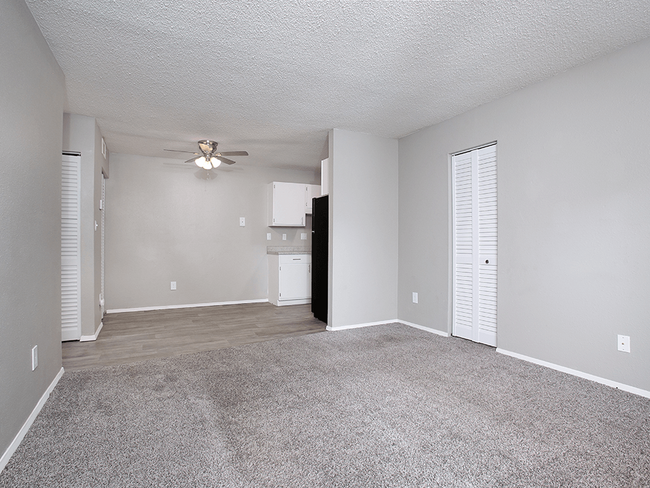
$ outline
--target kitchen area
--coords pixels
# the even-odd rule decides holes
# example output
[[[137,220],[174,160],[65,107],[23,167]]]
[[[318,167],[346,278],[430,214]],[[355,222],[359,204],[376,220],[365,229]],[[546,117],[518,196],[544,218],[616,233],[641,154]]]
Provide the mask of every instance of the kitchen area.
[[[304,246],[267,246],[269,285],[268,283],[269,302],[276,306],[294,305],[311,303],[314,316],[323,322],[327,322],[328,204],[327,188],[320,185],[280,182],[273,182],[268,185],[268,226],[272,228],[284,227],[289,228],[296,228],[305,244]],[[282,234],[282,238],[286,241],[286,234]],[[311,226],[311,236],[307,231]],[[266,234],[269,239],[271,234]]]

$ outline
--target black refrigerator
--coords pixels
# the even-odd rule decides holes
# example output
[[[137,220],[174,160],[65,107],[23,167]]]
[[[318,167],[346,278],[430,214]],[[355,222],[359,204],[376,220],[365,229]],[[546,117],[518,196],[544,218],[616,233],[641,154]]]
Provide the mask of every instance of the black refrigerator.
[[[328,305],[328,217],[329,209],[328,196],[327,195],[313,198],[312,205],[312,284],[311,309],[315,318],[327,323]]]

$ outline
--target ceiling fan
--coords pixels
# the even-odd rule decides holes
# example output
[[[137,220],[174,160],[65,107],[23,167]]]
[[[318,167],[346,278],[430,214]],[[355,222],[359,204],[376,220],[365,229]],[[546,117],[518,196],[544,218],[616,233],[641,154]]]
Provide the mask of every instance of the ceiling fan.
[[[193,154],[197,156],[186,161],[186,163],[194,163],[199,167],[208,170],[218,167],[222,162],[229,165],[235,164],[236,162],[224,156],[248,156],[248,151],[239,151],[217,152],[218,143],[210,140],[199,140],[198,144],[200,152],[183,151],[179,150],[164,149],[165,151],[174,152],[180,152]]]

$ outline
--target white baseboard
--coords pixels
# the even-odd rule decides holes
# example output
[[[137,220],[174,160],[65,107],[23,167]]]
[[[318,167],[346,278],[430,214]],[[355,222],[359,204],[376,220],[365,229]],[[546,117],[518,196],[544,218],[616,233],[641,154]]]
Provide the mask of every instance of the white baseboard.
[[[398,323],[439,335],[443,337],[449,337],[448,333],[427,327],[421,325],[398,319],[390,320],[376,322],[355,324],[350,325],[340,326],[333,327],[328,325],[325,330],[332,331],[336,331],[352,329],[358,328],[378,325],[382,325],[394,323]]]
[[[424,325],[415,324],[412,322],[408,322],[405,320],[393,319],[395,320],[383,320],[380,322],[367,322],[362,324],[342,325],[335,327],[328,325],[327,330],[335,331],[340,330],[357,329],[361,327],[370,327],[374,325],[396,324],[402,324],[434,334],[444,337],[449,337],[449,334],[440,330],[433,329],[429,327],[425,327]]]
[[[39,400],[31,413],[0,459],[0,472],[3,470],[29,430],[37,416],[45,404],[51,393],[64,373],[64,369],[62,367]]]
[[[108,314],[117,313],[134,312],[145,311],[162,310],[188,308],[203,307],[215,306],[239,304],[262,303],[268,302],[268,299],[255,299],[251,300],[231,301],[206,303],[160,306],[142,307],[134,308],[114,309],[105,311]]]
[[[307,304],[311,303],[311,299],[296,299],[294,300],[279,300],[276,302],[271,302],[273,305],[278,306],[285,306],[292,305]]]
[[[495,350],[499,353],[529,362],[546,367],[575,376],[602,384],[644,397],[650,398],[650,391],[645,390],[597,376],[569,368],[545,361],[530,357],[517,353],[498,348]]]
[[[400,321],[396,319],[391,320],[381,321],[377,322],[363,323],[349,325],[339,326],[334,327],[329,325],[326,328],[326,330],[331,331],[336,331],[352,329],[372,326],[377,325],[381,325],[395,323]]]
[[[449,333],[428,327],[417,324],[402,320],[398,320],[399,323],[418,329],[439,335],[443,337],[450,337]]]
[[[103,326],[103,321],[101,321],[99,326],[94,335],[89,335],[85,336],[83,335],[79,338],[80,342],[91,341],[96,341],[101,330],[102,330]]]

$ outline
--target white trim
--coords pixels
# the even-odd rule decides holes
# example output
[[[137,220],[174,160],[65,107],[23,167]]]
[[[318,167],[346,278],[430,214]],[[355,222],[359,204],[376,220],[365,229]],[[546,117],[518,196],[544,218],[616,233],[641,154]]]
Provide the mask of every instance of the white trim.
[[[349,325],[339,326],[334,327],[334,326],[327,325],[326,330],[331,331],[336,331],[360,328],[371,326],[389,324],[393,323],[397,323],[400,321],[397,319],[392,319],[394,320],[378,321],[380,322],[362,323]]]
[[[399,323],[418,329],[439,335],[443,337],[450,337],[449,333],[428,327],[413,323],[402,320],[398,320]]]
[[[453,273],[454,265],[454,251],[453,228],[453,213],[454,209],[453,184],[453,154],[448,154],[448,163],[447,168],[449,177],[448,180],[448,216],[447,220],[448,244],[448,282],[447,289],[448,293],[447,306],[447,331],[453,331],[453,315],[454,311],[453,302],[454,293],[453,295],[454,279]]]
[[[602,384],[644,397],[650,398],[650,391],[645,390],[621,383],[569,368],[545,361],[530,357],[517,353],[498,348],[497,347],[496,352],[522,360],[546,367],[565,373]]]
[[[308,299],[303,299],[283,300],[279,300],[276,302],[271,302],[273,305],[280,306],[294,305],[303,304],[307,304],[311,303],[311,298],[306,298]]]
[[[479,145],[472,147],[468,149],[464,149],[459,151],[450,153],[451,157],[471,152],[475,150],[477,150],[485,148],[493,145],[497,145],[498,141],[494,139],[494,141]]]
[[[208,303],[188,304],[174,305],[160,306],[142,307],[134,308],[114,309],[105,311],[108,314],[130,312],[147,311],[160,310],[175,309],[188,308],[203,307],[214,306],[238,304],[261,303],[267,303],[269,299],[256,299],[252,300],[230,301]]]
[[[328,325],[325,330],[332,331],[337,331],[353,329],[379,325],[398,323],[442,336],[443,337],[449,337],[450,335],[446,332],[434,329],[417,324],[402,320],[398,319],[383,321],[376,322],[355,324],[342,326],[337,326],[335,327]]]
[[[48,399],[51,393],[64,373],[64,368],[62,367],[46,390],[43,394],[31,413],[0,459],[0,472],[3,470],[29,430],[38,415]]]
[[[99,326],[94,335],[82,335],[79,340],[81,342],[89,341],[93,341],[97,340],[99,334],[103,327],[103,321],[101,321]]]

